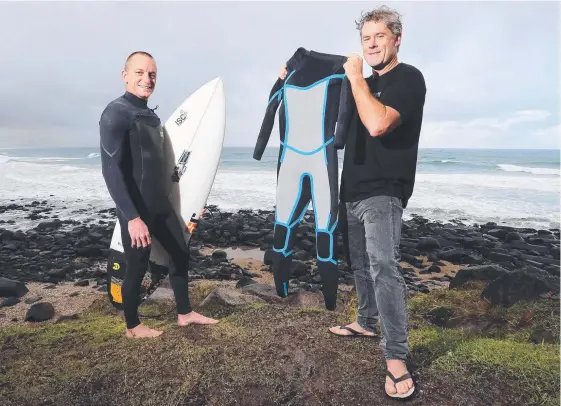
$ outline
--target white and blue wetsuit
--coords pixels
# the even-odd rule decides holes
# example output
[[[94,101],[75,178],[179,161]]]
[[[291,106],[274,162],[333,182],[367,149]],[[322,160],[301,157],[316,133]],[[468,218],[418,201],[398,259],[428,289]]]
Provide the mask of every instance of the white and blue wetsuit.
[[[294,251],[293,230],[303,217],[311,200],[315,216],[316,244],[318,267],[322,280],[325,303],[328,309],[334,309],[336,304],[338,277],[335,232],[337,228],[339,204],[338,193],[338,168],[337,151],[334,147],[336,124],[338,134],[344,134],[351,116],[347,111],[350,89],[345,78],[343,66],[347,57],[321,53],[299,48],[287,63],[288,74],[284,80],[278,78],[271,91],[269,101],[253,155],[254,159],[260,160],[268,142],[274,123],[276,112],[282,104],[279,114],[279,122],[281,146],[278,159],[275,219],[273,269],[277,294],[282,297],[287,296],[291,269],[291,255]]]

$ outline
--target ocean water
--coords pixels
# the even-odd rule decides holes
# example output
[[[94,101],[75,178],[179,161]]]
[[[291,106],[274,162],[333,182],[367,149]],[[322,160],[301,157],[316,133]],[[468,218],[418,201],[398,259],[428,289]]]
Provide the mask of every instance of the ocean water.
[[[432,220],[446,221],[460,219],[469,224],[491,222],[521,227],[559,228],[560,216],[560,150],[484,150],[420,149],[415,190],[404,215],[406,220],[416,213]],[[37,200],[48,200],[59,208],[59,217],[78,219],[95,210],[114,206],[106,189],[101,172],[99,148],[58,148],[54,149],[0,149],[0,204]],[[278,148],[268,147],[260,162],[252,158],[253,148],[231,148],[225,147],[208,203],[213,204],[224,210],[253,209],[274,209]],[[0,218],[7,219],[17,214],[6,212]],[[339,160],[341,171],[343,154],[340,150]]]

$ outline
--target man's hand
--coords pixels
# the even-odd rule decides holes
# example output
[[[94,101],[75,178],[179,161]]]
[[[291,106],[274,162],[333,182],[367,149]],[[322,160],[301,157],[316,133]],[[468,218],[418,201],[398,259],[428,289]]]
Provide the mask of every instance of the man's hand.
[[[287,68],[286,63],[282,68],[278,76],[279,76],[280,79],[284,80],[286,78],[288,71],[287,73]]]
[[[149,231],[147,227],[140,217],[136,218],[128,222],[128,229],[131,239],[131,246],[134,248],[136,245],[139,249],[141,247],[145,247],[151,244],[151,240]]]
[[[361,78],[363,77],[363,61],[362,57],[356,54],[350,54],[347,59],[347,60],[343,66],[345,71],[345,73],[350,81],[354,79]]]

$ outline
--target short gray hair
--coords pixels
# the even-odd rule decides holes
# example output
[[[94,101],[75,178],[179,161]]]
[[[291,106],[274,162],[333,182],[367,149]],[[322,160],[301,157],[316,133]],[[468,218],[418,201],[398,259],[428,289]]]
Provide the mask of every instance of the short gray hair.
[[[385,23],[388,28],[392,33],[396,37],[401,36],[402,32],[402,28],[401,15],[397,11],[393,10],[386,6],[381,6],[370,11],[361,13],[361,17],[359,21],[355,21],[357,29],[362,34],[362,29],[365,23],[371,21],[377,22],[381,21]]]

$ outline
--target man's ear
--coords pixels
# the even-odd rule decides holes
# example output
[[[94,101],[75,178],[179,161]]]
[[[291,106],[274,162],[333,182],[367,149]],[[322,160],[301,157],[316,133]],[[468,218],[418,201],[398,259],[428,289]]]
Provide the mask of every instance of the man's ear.
[[[398,34],[400,35],[396,36],[396,47],[400,46],[402,37],[402,34]]]
[[[126,84],[127,82],[128,84],[127,79],[127,73],[125,69],[123,69],[122,72],[122,77]]]

